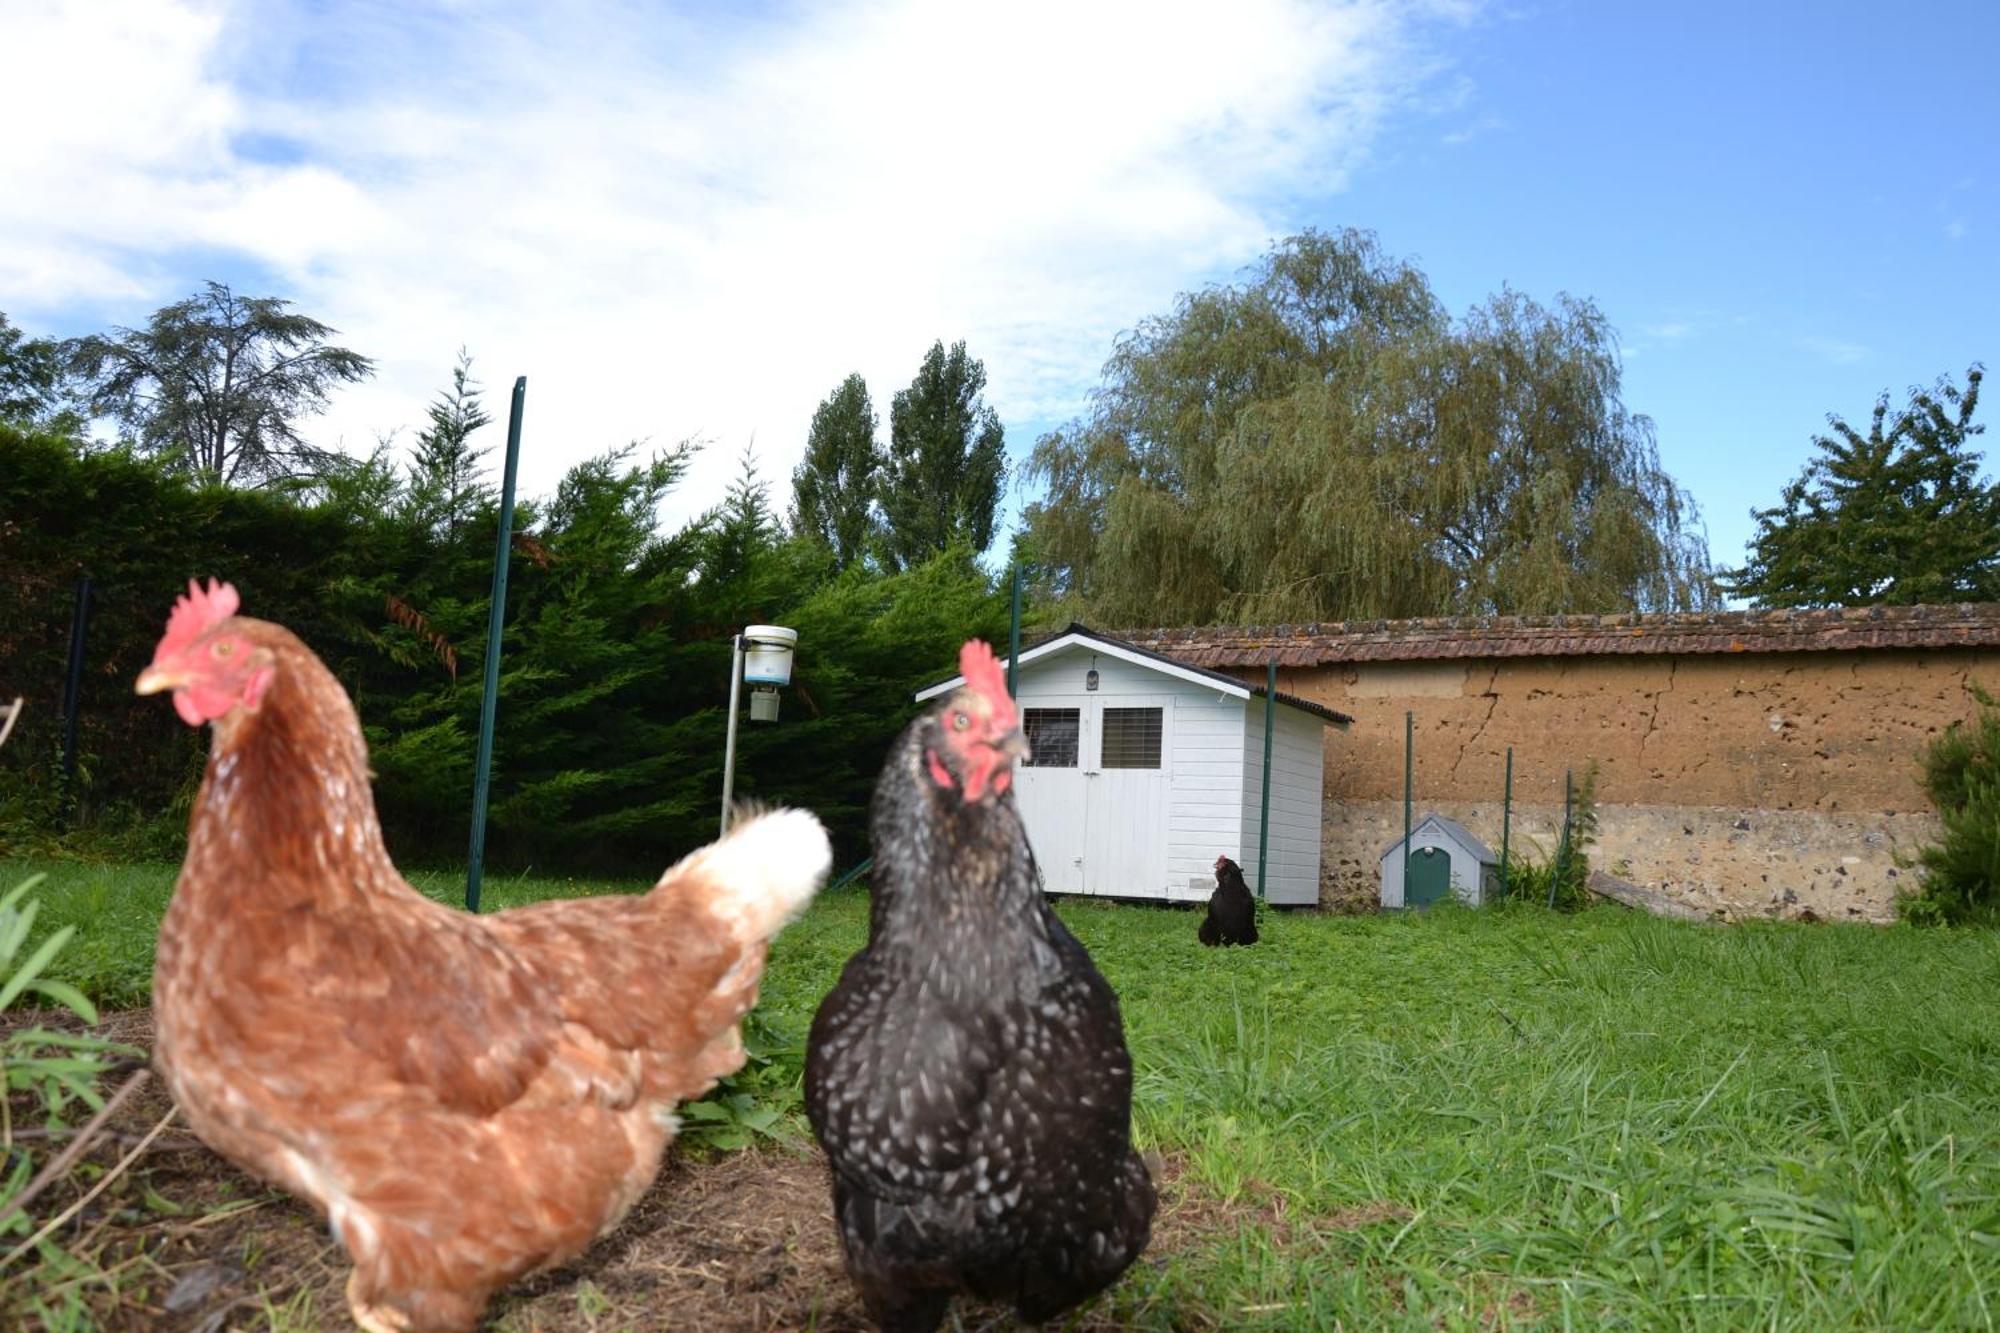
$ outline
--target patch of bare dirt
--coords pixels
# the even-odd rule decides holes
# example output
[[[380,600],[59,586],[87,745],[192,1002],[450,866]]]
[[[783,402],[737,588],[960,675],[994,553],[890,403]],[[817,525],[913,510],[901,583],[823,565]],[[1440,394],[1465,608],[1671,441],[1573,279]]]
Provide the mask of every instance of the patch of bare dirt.
[[[824,1160],[807,1144],[722,1155],[674,1151],[656,1183],[622,1226],[574,1263],[515,1285],[493,1301],[486,1326],[498,1333],[553,1333],[558,1330],[812,1330],[846,1333],[871,1328],[845,1274]],[[77,1212],[59,1235],[67,1249],[113,1275],[113,1282],[82,1281],[75,1286],[105,1329],[216,1333],[231,1329],[346,1329],[346,1259],[314,1211],[238,1171],[197,1142],[174,1117],[169,1097],[155,1076],[121,1107],[78,1168],[36,1200],[32,1210],[43,1221],[80,1199],[118,1159],[159,1128],[133,1167]],[[1279,1244],[1406,1214],[1380,1203],[1330,1216],[1295,1217],[1277,1192],[1250,1190],[1242,1201],[1223,1203],[1199,1188],[1178,1156],[1150,1160],[1161,1197],[1151,1243],[1140,1264],[1158,1267],[1249,1226],[1266,1226]],[[67,1280],[43,1266],[32,1277],[40,1292],[23,1290],[20,1269],[0,1273],[0,1322],[29,1315],[32,1296],[50,1299]],[[151,1044],[149,1013],[110,1014],[96,1031],[143,1049]],[[962,1330],[1011,1328],[1002,1310],[960,1307]],[[1107,1314],[1088,1310],[1066,1327],[1095,1332],[1120,1326]],[[33,1143],[37,1162],[46,1160],[54,1144]]]

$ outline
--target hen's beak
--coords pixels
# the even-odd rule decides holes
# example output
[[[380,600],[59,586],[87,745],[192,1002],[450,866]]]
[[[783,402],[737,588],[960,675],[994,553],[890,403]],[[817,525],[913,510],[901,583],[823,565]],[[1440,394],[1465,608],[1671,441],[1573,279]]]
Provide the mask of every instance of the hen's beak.
[[[1019,762],[1028,759],[1031,753],[1030,747],[1023,732],[1017,729],[1007,734],[996,747],[1009,762]]]
[[[135,682],[135,693],[144,696],[182,687],[186,682],[185,674],[154,664],[142,671]]]

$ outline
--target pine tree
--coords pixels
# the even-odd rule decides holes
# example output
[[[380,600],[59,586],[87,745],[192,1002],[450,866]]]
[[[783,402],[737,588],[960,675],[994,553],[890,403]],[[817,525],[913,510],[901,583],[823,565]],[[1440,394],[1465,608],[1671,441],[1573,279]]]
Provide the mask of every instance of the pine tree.
[[[418,434],[411,467],[407,502],[417,523],[444,539],[452,540],[473,512],[492,499],[490,488],[481,485],[481,458],[486,450],[472,446],[470,436],[493,420],[480,403],[481,387],[471,378],[472,358],[461,347],[449,387],[428,408],[428,425]]]
[[[1778,507],[1752,512],[1757,524],[1744,567],[1724,575],[1731,591],[1767,608],[2000,600],[2000,484],[1980,481],[1980,456],[1969,444],[1986,426],[1972,423],[1984,370],[1977,363],[1968,370],[1963,391],[1943,377],[1934,388],[1912,388],[1907,406],[1892,416],[1888,392],[1878,397],[1866,436],[1838,416],[1829,416],[1832,433],[1814,436],[1818,456],[1785,489]]]
[[[759,555],[775,547],[779,530],[769,503],[769,483],[762,478],[753,443],[746,446],[739,457],[739,473],[731,483],[720,506],[713,512],[714,537],[707,557],[702,564],[703,579],[725,584],[745,576]]]

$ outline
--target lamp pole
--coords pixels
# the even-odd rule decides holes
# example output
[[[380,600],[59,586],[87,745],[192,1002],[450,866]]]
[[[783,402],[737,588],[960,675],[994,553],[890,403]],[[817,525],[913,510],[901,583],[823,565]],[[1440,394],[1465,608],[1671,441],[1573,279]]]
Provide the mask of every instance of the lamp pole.
[[[1023,588],[1023,570],[1018,561],[1013,568],[1012,575],[1010,629],[1010,648],[1007,672],[1007,687],[1010,697],[1015,695],[1021,633],[1021,612]]]
[[[782,626],[752,624],[732,637],[729,706],[726,734],[720,834],[726,836],[731,826],[737,733],[742,685],[747,675],[753,688],[750,707],[751,721],[775,722],[778,717],[778,689],[790,683],[792,661],[798,637],[795,630]]]
[[[732,637],[731,656],[731,673],[720,823],[720,835],[726,835],[730,828],[739,702],[743,666],[742,659],[742,634]]]

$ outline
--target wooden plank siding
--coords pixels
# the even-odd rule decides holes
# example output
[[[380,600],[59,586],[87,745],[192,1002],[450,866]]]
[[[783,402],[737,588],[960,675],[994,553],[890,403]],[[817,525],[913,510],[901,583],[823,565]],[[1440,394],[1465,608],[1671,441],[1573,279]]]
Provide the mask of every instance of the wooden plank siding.
[[[1052,890],[1201,903],[1213,892],[1215,858],[1228,854],[1254,879],[1261,789],[1263,699],[1232,694],[1241,684],[1164,663],[1101,650],[1101,640],[1080,638],[1022,662],[1015,687],[1021,709],[1076,709],[1080,720],[1075,768],[1022,767],[1017,774],[1018,801],[1048,887]],[[1314,904],[1318,899],[1323,716],[1281,702],[1275,745],[1271,830],[1274,903]],[[1103,708],[1161,707],[1161,766],[1154,781],[1142,770],[1101,768]],[[1087,685],[1090,670],[1098,672],[1095,690]],[[1143,802],[1145,808],[1124,809],[1120,803]]]
[[[1268,900],[1277,904],[1312,905],[1318,902],[1321,843],[1321,814],[1323,763],[1322,728],[1316,720],[1281,706],[1276,710],[1277,726],[1272,749],[1271,808],[1269,826],[1271,865],[1265,888]],[[1252,887],[1256,885],[1263,755],[1264,704],[1253,698],[1247,707],[1243,754],[1244,783],[1241,804],[1244,855],[1238,858]]]

